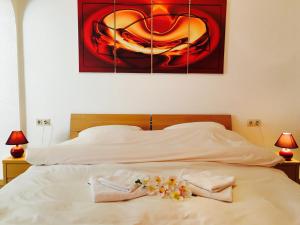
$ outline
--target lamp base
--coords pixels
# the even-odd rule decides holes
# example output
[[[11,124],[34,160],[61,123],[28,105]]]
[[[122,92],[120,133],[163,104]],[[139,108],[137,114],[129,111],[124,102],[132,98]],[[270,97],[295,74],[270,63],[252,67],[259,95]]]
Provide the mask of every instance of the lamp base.
[[[13,158],[20,158],[22,157],[24,153],[24,149],[20,146],[16,146],[10,149],[12,150],[10,152]]]
[[[283,148],[279,153],[279,155],[283,157],[286,161],[291,161],[291,160],[293,156],[293,152],[289,149]]]

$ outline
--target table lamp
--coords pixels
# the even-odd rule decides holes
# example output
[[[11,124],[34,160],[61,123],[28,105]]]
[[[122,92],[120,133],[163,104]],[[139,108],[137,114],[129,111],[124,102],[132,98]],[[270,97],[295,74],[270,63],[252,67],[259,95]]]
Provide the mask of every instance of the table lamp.
[[[279,155],[283,157],[286,161],[291,161],[292,157],[293,157],[293,153],[291,150],[291,149],[295,149],[299,147],[298,146],[296,142],[291,133],[287,133],[283,132],[275,144],[275,146],[280,147],[282,148],[279,153]]]
[[[19,158],[23,156],[24,150],[22,146],[19,145],[25,144],[29,143],[28,142],[25,136],[22,131],[12,131],[6,143],[6,145],[17,145],[13,147],[10,152],[13,157],[15,158]]]

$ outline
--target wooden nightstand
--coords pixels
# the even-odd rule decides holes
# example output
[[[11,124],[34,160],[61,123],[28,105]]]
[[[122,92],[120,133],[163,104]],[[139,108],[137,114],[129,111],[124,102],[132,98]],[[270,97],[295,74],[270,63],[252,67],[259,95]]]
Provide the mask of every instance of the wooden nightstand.
[[[15,159],[16,158],[10,157],[8,157],[2,161],[3,165],[3,180],[4,184],[6,184],[19,175],[26,171],[30,166],[31,165],[27,162],[26,162],[24,157]]]
[[[289,178],[298,183],[299,183],[299,169],[300,161],[296,160],[297,159],[293,159],[290,161],[284,161],[283,163],[277,164],[274,168],[280,169],[281,170],[286,173]]]

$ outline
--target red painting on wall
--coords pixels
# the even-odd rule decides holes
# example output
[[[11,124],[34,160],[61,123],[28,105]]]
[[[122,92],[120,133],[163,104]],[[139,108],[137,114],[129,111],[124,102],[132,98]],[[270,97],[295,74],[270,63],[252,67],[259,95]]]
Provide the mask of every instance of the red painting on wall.
[[[177,73],[186,74],[213,73],[223,74],[225,28],[226,18],[226,0],[78,0],[79,49],[79,72],[106,72],[129,73],[164,73],[173,74]]]

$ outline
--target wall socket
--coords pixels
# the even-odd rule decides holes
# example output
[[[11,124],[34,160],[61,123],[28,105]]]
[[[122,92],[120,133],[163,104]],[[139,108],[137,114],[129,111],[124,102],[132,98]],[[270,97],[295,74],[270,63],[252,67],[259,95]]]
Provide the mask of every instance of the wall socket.
[[[247,126],[250,127],[261,127],[262,125],[262,121],[258,119],[251,119],[247,121]]]
[[[51,126],[51,119],[37,119],[36,121],[36,125],[39,126]]]

